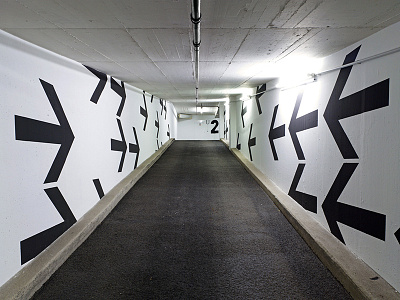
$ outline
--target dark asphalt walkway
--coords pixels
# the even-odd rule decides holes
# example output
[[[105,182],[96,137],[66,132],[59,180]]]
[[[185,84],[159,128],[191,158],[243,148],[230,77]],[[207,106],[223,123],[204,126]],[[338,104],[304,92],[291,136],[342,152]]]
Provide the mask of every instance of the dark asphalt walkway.
[[[316,257],[264,192],[220,141],[176,141],[150,170],[138,182],[97,229],[35,295],[33,299],[352,299]]]

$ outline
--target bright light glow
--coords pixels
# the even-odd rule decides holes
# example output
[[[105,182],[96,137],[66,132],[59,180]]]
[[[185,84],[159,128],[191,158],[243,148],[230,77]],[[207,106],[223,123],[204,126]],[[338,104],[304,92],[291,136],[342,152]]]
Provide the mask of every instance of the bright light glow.
[[[314,74],[311,74],[306,77],[303,76],[293,77],[292,76],[284,78],[281,78],[275,88],[279,88],[283,90],[288,89],[315,82],[316,78]]]

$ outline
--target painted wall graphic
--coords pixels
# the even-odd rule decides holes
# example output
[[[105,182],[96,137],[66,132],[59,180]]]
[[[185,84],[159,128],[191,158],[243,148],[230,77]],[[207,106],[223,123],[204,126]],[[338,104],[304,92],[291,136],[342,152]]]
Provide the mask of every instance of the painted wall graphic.
[[[400,202],[398,198],[400,191],[399,129],[400,99],[400,51],[360,63],[354,62],[400,47],[400,22],[379,32],[320,61],[315,73],[343,67],[317,76],[317,81],[310,84],[283,90],[273,89],[275,81],[259,87],[253,92],[266,91],[260,95],[238,105],[236,114],[230,116],[237,122],[234,145],[259,169],[354,253],[369,265],[398,290],[400,289]],[[248,147],[240,147],[243,138],[247,137]]]
[[[16,38],[4,32],[0,32],[1,73],[0,90],[2,100],[0,104],[0,121],[2,144],[1,150],[2,166],[0,173],[2,208],[0,214],[0,286],[12,277],[27,263],[32,260],[68,229],[99,201],[102,197],[160,147],[156,146],[176,137],[177,121],[175,109],[169,102],[162,100],[163,118],[158,119],[160,107],[153,95],[149,95],[88,66],[84,66]],[[157,127],[146,126],[147,122],[157,122]]]

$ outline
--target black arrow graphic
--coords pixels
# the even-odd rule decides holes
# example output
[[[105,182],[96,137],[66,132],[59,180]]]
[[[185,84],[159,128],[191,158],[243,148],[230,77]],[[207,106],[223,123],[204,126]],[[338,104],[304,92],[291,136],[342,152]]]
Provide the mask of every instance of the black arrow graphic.
[[[119,166],[118,171],[119,172],[121,172],[123,167],[125,157],[127,149],[126,141],[124,135],[122,127],[121,122],[118,118],[117,121],[121,137],[121,141],[111,139],[111,150],[113,151],[117,151],[122,152]]]
[[[84,65],[84,67],[85,67],[97,77],[99,78],[99,82],[94,92],[93,93],[91,98],[90,101],[96,104],[98,104],[97,103],[102,92],[103,91],[107,81],[107,75],[104,73],[98,71],[88,66]]]
[[[104,196],[104,192],[101,184],[99,179],[93,179],[93,182],[95,186],[97,192],[100,199]]]
[[[394,233],[396,234],[394,234],[399,244],[400,244],[400,228]]]
[[[340,196],[351,177],[357,167],[358,163],[344,163],[341,168],[322,205],[323,210],[330,229],[333,235],[335,235],[341,242],[345,243],[337,222],[339,222],[367,234],[384,241],[385,239],[386,219],[385,215],[346,204],[337,202]]]
[[[262,85],[258,87],[257,87],[255,99],[256,99],[256,102],[259,114],[263,114],[262,113],[261,105],[259,100],[261,96],[265,93],[266,89],[266,84],[264,84]]]
[[[40,79],[40,81],[50,103],[60,125],[49,123],[15,115],[15,132],[16,140],[38,142],[44,143],[59,144],[61,145],[55,158],[44,182],[44,183],[57,182],[66,160],[71,147],[74,140],[74,136],[53,85],[50,84]]]
[[[161,111],[160,115],[162,116],[163,114],[164,107],[164,103],[163,99],[160,99]]]
[[[344,98],[339,99],[352,69],[352,65],[341,69],[324,113],[323,115],[335,141],[344,159],[357,159],[358,156],[350,141],[340,123],[339,120],[350,117],[370,111],[388,106],[389,104],[389,79],[387,79]],[[346,56],[343,65],[354,62],[361,46],[360,46]]]
[[[252,157],[251,148],[252,147],[256,145],[256,137],[252,138],[251,137],[252,130],[253,124],[251,124],[249,136],[248,142],[248,146],[250,158],[251,161],[253,161]]]
[[[276,105],[274,109],[273,115],[270,127],[268,136],[272,151],[274,159],[274,160],[278,160],[278,157],[274,143],[274,139],[277,139],[285,136],[285,126],[284,124],[279,126],[275,128],[273,127],[275,123],[278,107],[280,105]]]
[[[156,111],[156,115],[157,119],[155,121],[155,126],[157,129],[157,136],[156,136],[158,140],[159,136],[159,120],[158,111]]]
[[[298,95],[295,105],[294,109],[288,129],[291,136],[294,147],[299,160],[304,160],[305,158],[303,151],[297,136],[297,132],[298,132],[319,126],[318,125],[318,110],[309,113],[298,118],[297,116],[302,99],[303,91],[301,91]]]
[[[146,129],[146,128],[148,117],[147,106],[145,98],[145,91],[143,91],[143,95],[144,103],[145,108],[141,107],[140,106],[140,110],[141,116],[142,114],[145,118],[145,120],[143,130],[144,132]]]
[[[299,164],[295,173],[288,195],[294,199],[297,202],[305,209],[314,213],[317,213],[317,197],[312,195],[301,192],[296,190],[302,174],[304,170],[305,164]]]
[[[167,135],[169,139],[171,135],[170,132],[170,126],[168,123],[168,126]]]
[[[133,128],[134,135],[136,143],[137,144],[133,144],[129,143],[129,151],[130,153],[134,153],[138,154],[136,156],[135,162],[134,169],[136,169],[138,161],[140,150],[139,142],[137,136],[136,130],[134,126]]]
[[[156,142],[157,140],[157,149],[159,149],[159,139],[158,141],[159,135],[159,120],[158,111],[156,111],[156,115],[157,119],[155,121],[155,126],[157,129]]]
[[[248,106],[244,107],[244,102],[242,102],[241,116],[242,120],[243,128],[245,127],[243,115],[247,113],[247,107]]]
[[[120,105],[117,112],[117,116],[119,116],[120,118],[125,102],[126,98],[126,94],[124,86],[124,82],[121,81],[121,85],[119,85],[111,76],[111,86],[112,90],[116,92],[120,97],[121,95],[121,100]]]
[[[236,147],[239,151],[241,148],[241,144],[239,142],[239,134],[238,132],[237,139],[237,145]]]
[[[44,190],[51,201],[64,221],[61,223],[39,233],[24,240],[20,242],[21,256],[21,265],[27,262],[35,257],[46,248],[67,230],[77,221],[68,205],[63,196],[57,187],[53,187]]]

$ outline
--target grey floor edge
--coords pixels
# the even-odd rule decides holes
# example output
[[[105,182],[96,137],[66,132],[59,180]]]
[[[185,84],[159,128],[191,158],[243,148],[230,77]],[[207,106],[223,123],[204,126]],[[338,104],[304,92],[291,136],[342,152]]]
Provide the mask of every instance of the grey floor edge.
[[[231,152],[260,185],[296,230],[319,258],[342,284],[354,299],[400,299],[400,294],[386,281],[363,261],[358,258],[300,206],[292,200],[287,194],[282,191],[236,149],[230,148]],[[220,140],[229,148],[227,141],[223,139]]]
[[[29,299],[51,276],[67,259],[90,235],[107,216],[123,197],[133,186],[150,168],[155,163],[175,140],[172,138],[128,175],[108,193],[91,209],[68,230],[33,260],[26,265],[15,275],[0,287],[0,299]]]

